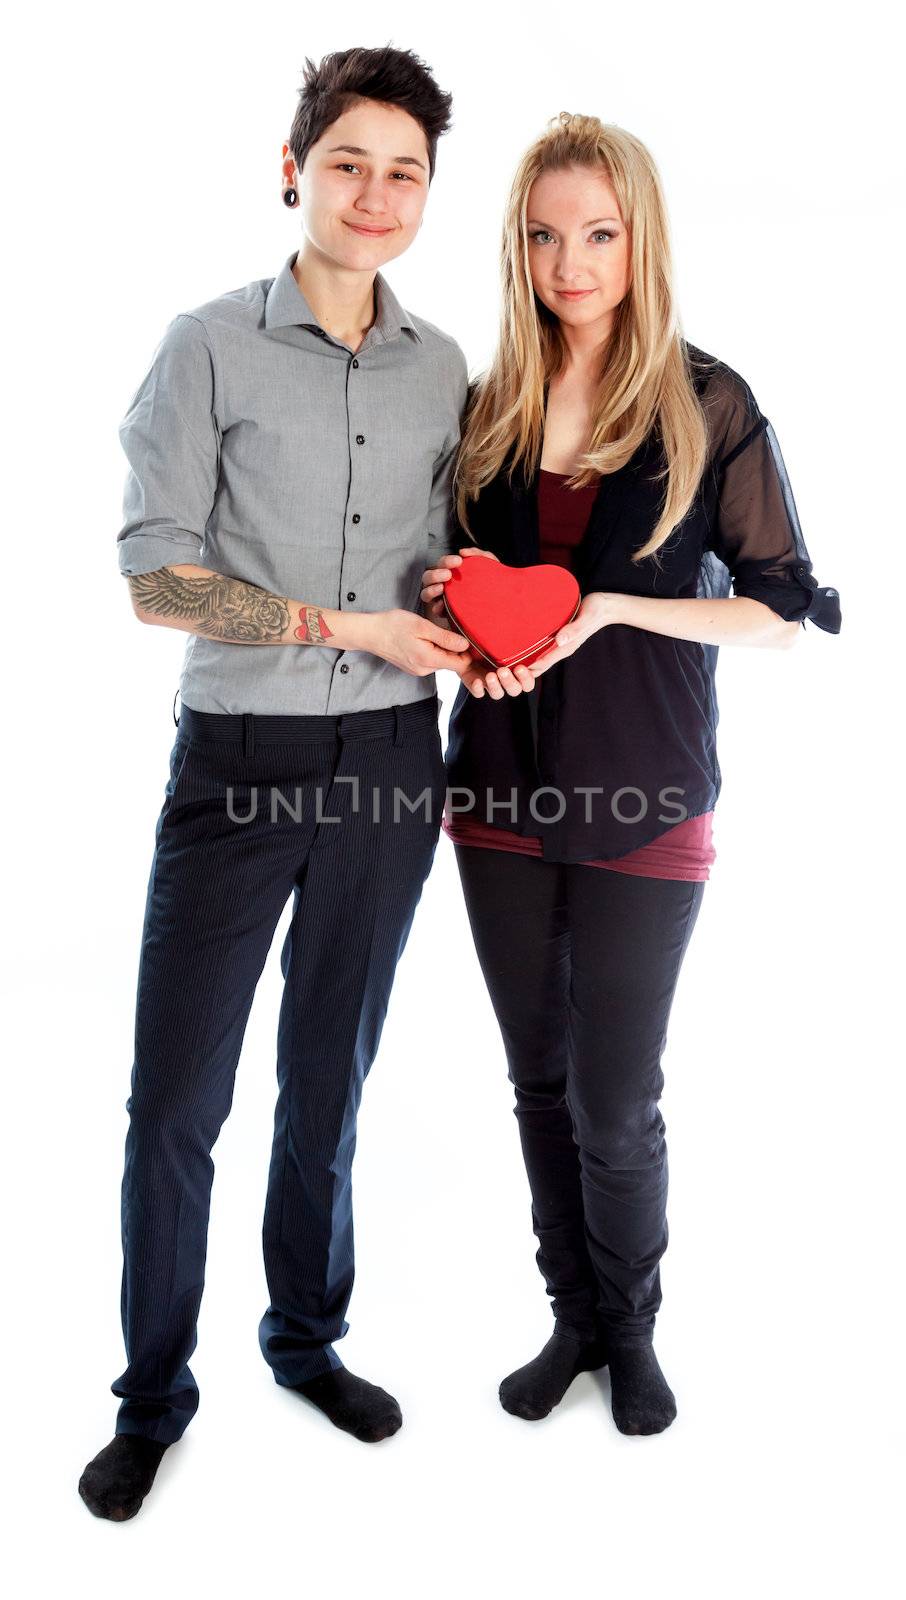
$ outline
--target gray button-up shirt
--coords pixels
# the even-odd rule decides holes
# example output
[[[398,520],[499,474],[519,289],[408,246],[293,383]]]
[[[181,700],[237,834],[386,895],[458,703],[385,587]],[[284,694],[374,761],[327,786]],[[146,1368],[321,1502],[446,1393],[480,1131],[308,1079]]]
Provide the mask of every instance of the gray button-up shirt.
[[[117,538],[120,571],[135,576],[169,564],[192,563],[263,587],[296,602],[347,610],[418,609],[421,572],[453,546],[451,483],[468,383],[466,359],[457,343],[434,325],[403,310],[381,274],[376,275],[377,317],[356,353],[321,329],[293,276],[294,250],[277,277],[253,282],[172,319],[119,428],[130,467],[124,491],[124,521]],[[435,677],[416,677],[369,653],[305,645],[246,645],[216,641],[189,635],[179,686],[183,703],[201,711],[274,714],[335,714],[417,701],[436,693]]]

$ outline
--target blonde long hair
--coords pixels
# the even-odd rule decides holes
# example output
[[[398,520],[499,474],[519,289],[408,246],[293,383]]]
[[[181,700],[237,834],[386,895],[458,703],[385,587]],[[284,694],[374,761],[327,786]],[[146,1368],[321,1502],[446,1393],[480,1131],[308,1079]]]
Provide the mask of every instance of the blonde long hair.
[[[468,531],[467,505],[496,474],[513,446],[508,479],[522,462],[529,479],[539,466],[543,443],[545,386],[565,365],[566,351],[558,320],[535,295],[530,274],[526,219],[529,190],[539,174],[574,166],[603,170],[614,189],[630,238],[631,286],[617,310],[595,397],[591,444],[568,483],[575,488],[617,471],[631,459],[655,425],[659,429],[667,465],[656,477],[668,480],[659,518],[647,542],[632,556],[636,563],[657,551],[691,507],[707,456],[707,424],[692,381],[675,302],[667,211],[658,172],[648,149],[626,130],[592,117],[561,112],[523,156],[515,175],[505,213],[501,247],[502,297],[500,330],[494,359],[472,395],[454,480],[457,514]]]

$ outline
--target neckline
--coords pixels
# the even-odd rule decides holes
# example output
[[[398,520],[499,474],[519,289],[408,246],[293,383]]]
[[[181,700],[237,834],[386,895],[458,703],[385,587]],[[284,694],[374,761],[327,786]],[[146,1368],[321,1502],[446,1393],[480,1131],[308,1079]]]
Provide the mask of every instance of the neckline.
[[[555,472],[550,469],[546,469],[539,467],[539,473],[544,476],[559,479],[565,482],[574,474],[571,473],[561,473]],[[588,489],[593,489],[597,490],[599,486],[598,482],[593,482],[581,487]]]

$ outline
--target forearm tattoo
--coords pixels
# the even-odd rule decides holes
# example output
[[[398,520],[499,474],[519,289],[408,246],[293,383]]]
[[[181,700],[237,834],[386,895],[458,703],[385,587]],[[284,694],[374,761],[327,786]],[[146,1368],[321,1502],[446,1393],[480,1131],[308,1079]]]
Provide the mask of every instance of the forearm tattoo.
[[[139,607],[153,615],[181,619],[191,624],[191,631],[218,641],[252,644],[267,644],[280,640],[291,624],[290,600],[252,584],[218,574],[201,577],[187,577],[163,568],[150,573],[127,577],[131,592]],[[318,644],[331,634],[319,611],[311,607],[303,607],[299,613],[308,628],[304,636],[300,628],[293,631],[295,638]]]
[[[322,614],[316,607],[304,606],[299,610],[300,624],[294,631],[294,636],[304,643],[321,643],[334,636]]]

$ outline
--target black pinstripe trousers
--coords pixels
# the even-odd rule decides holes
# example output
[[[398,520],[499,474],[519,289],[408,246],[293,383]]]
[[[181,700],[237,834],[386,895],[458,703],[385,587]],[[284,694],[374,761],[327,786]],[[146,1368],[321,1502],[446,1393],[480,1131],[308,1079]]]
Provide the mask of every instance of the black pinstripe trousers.
[[[436,848],[446,783],[435,696],[409,706],[337,716],[219,715],[183,706],[153,852],[141,944],[121,1209],[123,1258],[121,1313],[128,1366],[110,1387],[121,1400],[115,1430],[171,1443],[180,1437],[198,1408],[199,1392],[187,1361],[196,1347],[214,1166],[211,1153],[232,1101],[236,1069],[254,993],[284,906],[293,895],[292,918],[280,958],[284,981],[277,1039],[278,1098],[263,1227],[263,1249],[270,1303],[259,1324],[259,1344],[278,1384],[290,1386],[342,1365],[331,1344],[344,1335],[354,1272],[351,1173],[362,1084],[376,1055],[394,976]]]

